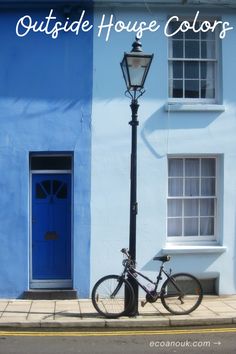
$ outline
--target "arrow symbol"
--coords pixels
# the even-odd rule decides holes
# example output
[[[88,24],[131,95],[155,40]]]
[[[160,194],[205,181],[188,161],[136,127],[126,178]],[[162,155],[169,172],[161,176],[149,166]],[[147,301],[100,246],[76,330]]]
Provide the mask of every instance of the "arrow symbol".
[[[221,345],[221,342],[219,341],[217,342],[213,342],[213,344],[217,345]]]

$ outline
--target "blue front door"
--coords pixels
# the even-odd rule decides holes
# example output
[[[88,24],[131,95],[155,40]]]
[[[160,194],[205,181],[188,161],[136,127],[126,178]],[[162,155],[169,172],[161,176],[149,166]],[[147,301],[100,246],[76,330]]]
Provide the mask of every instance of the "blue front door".
[[[71,174],[33,174],[32,177],[32,280],[46,280],[71,279]]]

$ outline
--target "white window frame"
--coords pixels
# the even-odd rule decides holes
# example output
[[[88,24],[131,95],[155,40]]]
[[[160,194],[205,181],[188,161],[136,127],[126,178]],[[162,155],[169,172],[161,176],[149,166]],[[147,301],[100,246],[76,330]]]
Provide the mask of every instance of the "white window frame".
[[[173,41],[173,37],[169,37],[168,44],[168,102],[171,103],[199,104],[218,104],[220,97],[219,89],[220,61],[220,40],[219,38],[220,28],[216,27],[214,32],[215,36],[215,51],[216,57],[215,59],[191,58],[173,58],[172,54],[173,46],[172,47]],[[214,74],[215,78],[215,97],[211,99],[209,98],[199,98],[171,97],[170,94],[171,87],[170,86],[173,79],[173,67],[172,62],[174,61],[187,62],[191,61],[202,62],[215,62]],[[200,17],[198,21],[202,21],[206,20],[210,22],[214,22],[216,20],[221,20],[216,17]],[[187,19],[179,16],[179,22],[186,20]],[[183,75],[183,96],[185,92],[184,87],[184,72]],[[193,21],[193,18],[188,18],[187,21]],[[185,40],[183,37],[183,43]]]
[[[212,242],[217,243],[218,239],[219,209],[220,209],[219,202],[220,204],[219,197],[219,180],[220,176],[219,169],[219,156],[215,155],[167,155],[167,179],[168,177],[167,186],[167,191],[166,214],[166,236],[167,244],[179,244],[190,245],[188,244],[199,245],[212,244]],[[202,159],[215,159],[215,196],[189,196],[191,197],[185,196],[169,196],[169,174],[168,169],[169,159],[182,159],[184,160],[194,158],[201,160]],[[214,235],[204,236],[199,235],[195,236],[183,236],[183,227],[184,215],[181,216],[182,220],[182,236],[168,236],[168,200],[175,199],[183,200],[188,199],[207,199],[211,198],[215,200],[214,211]],[[200,219],[200,215],[198,215],[198,223]],[[184,173],[183,178],[185,178],[185,168]],[[201,174],[198,175],[201,177]]]

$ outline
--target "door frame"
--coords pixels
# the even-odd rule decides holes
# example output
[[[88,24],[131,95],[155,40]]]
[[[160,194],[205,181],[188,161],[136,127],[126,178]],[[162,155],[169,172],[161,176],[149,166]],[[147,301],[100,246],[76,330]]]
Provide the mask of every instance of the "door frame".
[[[73,210],[74,205],[73,200],[73,177],[72,170],[30,170],[30,181],[29,186],[30,190],[29,197],[30,197],[29,204],[30,209],[29,216],[29,236],[30,234],[29,241],[29,289],[46,289],[73,288],[73,242],[74,238],[73,237]],[[32,274],[33,265],[32,254],[32,236],[33,238],[32,229],[32,180],[34,174],[70,174],[71,178],[71,279],[61,279],[57,280],[53,279],[47,280],[37,280],[33,279]],[[59,156],[61,155],[56,155]]]

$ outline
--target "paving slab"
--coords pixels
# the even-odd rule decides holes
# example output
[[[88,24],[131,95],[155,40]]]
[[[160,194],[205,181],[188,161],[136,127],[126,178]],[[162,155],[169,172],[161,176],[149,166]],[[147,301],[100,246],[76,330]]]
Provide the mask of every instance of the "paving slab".
[[[224,304],[226,304],[231,307],[236,309],[236,301],[223,301]]]

